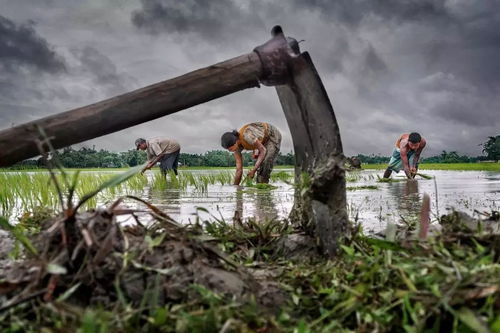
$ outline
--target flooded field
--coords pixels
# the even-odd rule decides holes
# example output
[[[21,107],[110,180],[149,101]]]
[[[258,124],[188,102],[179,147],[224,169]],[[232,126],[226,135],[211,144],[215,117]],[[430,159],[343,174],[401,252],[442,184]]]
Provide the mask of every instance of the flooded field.
[[[292,207],[294,190],[292,170],[280,170],[275,172],[272,183],[276,188],[270,190],[260,190],[256,188],[230,185],[232,172],[225,170],[213,170],[183,171],[178,178],[165,183],[156,172],[148,172],[147,177],[137,176],[117,187],[105,191],[93,201],[89,203],[88,207],[103,205],[122,195],[133,195],[150,202],[160,208],[176,220],[183,223],[193,222],[198,218],[202,220],[213,219],[232,221],[234,216],[259,220],[286,218]],[[415,220],[419,213],[423,193],[430,194],[432,205],[432,213],[434,218],[452,209],[460,210],[472,214],[499,209],[500,195],[500,173],[481,171],[424,171],[434,179],[420,179],[409,181],[397,176],[393,177],[397,182],[379,182],[378,176],[382,172],[373,170],[364,170],[347,173],[347,194],[348,210],[351,220],[360,221],[367,232],[376,232],[383,229],[387,222],[410,222]],[[24,174],[18,173],[3,173],[0,187],[0,214],[8,217],[11,222],[15,223],[20,215],[31,208],[39,206],[49,206],[57,209],[57,196],[53,189],[49,193],[48,175],[40,173]],[[82,186],[77,194],[81,197],[89,189],[116,172],[91,171],[80,174]],[[17,184],[26,187],[36,187],[35,191],[21,190],[12,190],[16,183],[8,184],[10,176],[12,180],[18,176],[17,182],[26,181],[27,184]],[[124,203],[131,208],[141,208],[141,204],[127,199]],[[122,222],[134,223],[131,219]]]

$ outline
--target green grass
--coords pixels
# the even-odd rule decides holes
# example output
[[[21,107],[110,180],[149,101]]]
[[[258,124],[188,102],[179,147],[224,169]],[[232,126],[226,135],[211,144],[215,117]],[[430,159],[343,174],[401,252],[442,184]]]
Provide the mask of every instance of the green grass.
[[[419,165],[419,170],[442,170],[465,171],[493,171],[500,172],[500,163],[486,163],[481,163],[423,163]],[[366,169],[384,170],[387,168],[387,164],[363,164],[361,168]]]
[[[199,166],[198,166],[180,166],[178,170],[181,171],[204,170],[234,170],[235,168],[234,166],[224,167]],[[130,168],[126,167],[123,167],[121,168],[67,168],[66,171],[70,173],[74,171],[109,171],[124,171]],[[16,169],[0,168],[0,173],[5,172],[47,172],[47,169],[43,168],[32,168],[34,169],[25,168],[17,170]],[[294,169],[294,165],[275,165],[273,169]],[[250,170],[253,166],[248,166],[243,168],[246,170]]]
[[[159,298],[160,293],[169,293],[154,286],[147,290],[140,305],[129,302],[124,292],[115,303],[84,306],[67,301],[63,297],[68,291],[51,302],[32,301],[22,304],[0,313],[0,332],[48,332],[54,330],[69,332],[301,332],[449,332],[457,333],[474,332],[500,332],[500,318],[498,303],[500,280],[498,236],[480,237],[460,228],[460,221],[450,221],[457,232],[448,231],[437,237],[419,241],[370,238],[358,232],[353,234],[342,244],[340,254],[333,260],[302,257],[290,261],[275,251],[281,235],[291,232],[285,223],[273,221],[263,224],[249,222],[241,225],[217,221],[206,223],[204,236],[230,259],[234,264],[276,273],[271,279],[286,295],[285,301],[273,312],[257,304],[254,298],[241,300],[215,293],[206,287],[188,282],[183,287],[192,291],[187,299]],[[163,247],[171,240],[162,236],[159,241]],[[145,264],[144,268],[153,269]]]

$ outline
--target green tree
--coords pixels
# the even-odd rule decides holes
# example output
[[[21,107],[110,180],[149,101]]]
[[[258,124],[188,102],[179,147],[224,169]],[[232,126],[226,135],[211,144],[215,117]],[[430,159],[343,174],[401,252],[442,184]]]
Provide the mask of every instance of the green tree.
[[[500,159],[500,135],[496,135],[498,136],[490,136],[487,141],[482,144],[483,148],[483,153],[486,153],[488,159],[492,160],[497,161]]]

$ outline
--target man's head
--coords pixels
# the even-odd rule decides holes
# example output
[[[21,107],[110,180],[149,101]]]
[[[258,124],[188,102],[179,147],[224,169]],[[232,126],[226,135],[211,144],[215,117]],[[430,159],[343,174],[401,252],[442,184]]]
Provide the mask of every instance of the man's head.
[[[231,132],[225,132],[221,137],[221,146],[226,149],[232,152],[236,151],[238,147],[237,140],[238,142],[239,135],[238,131],[234,130]]]
[[[416,132],[409,133],[408,144],[410,148],[411,149],[417,149],[419,146],[420,141],[421,143],[421,136],[420,134]]]
[[[136,149],[139,150],[146,150],[147,147],[146,140],[142,138],[139,138],[135,140]]]

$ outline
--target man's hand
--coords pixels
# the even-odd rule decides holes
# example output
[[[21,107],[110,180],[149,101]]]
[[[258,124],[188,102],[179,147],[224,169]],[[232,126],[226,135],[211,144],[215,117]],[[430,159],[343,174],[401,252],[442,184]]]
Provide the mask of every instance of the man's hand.
[[[415,178],[415,176],[417,172],[417,171],[416,167],[412,167],[411,169],[410,167],[410,173],[412,176],[412,178]]]
[[[247,177],[251,179],[253,179],[254,176],[256,171],[257,170],[253,169],[252,170],[248,172]]]
[[[141,171],[141,175],[145,175],[144,174],[145,171],[150,169],[152,166],[149,164],[147,164]]]

